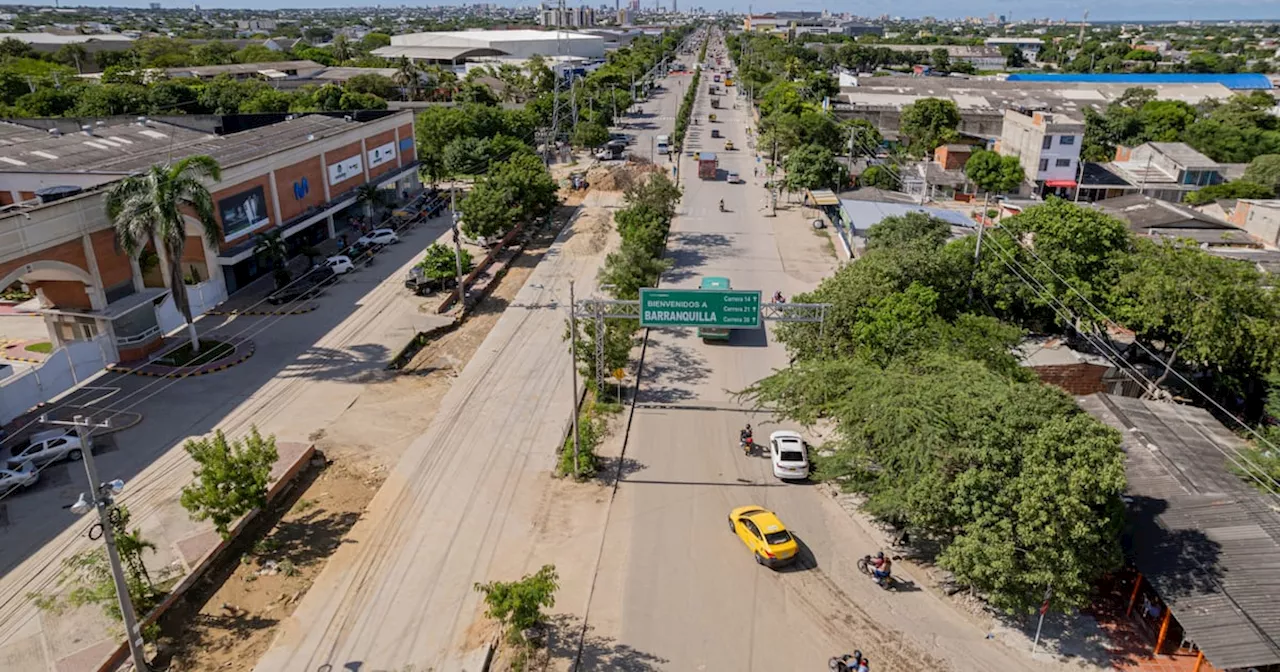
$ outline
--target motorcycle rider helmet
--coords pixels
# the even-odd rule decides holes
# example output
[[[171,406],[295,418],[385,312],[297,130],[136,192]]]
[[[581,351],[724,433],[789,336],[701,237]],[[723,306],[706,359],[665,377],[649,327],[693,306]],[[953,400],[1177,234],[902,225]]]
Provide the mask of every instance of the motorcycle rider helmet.
[[[883,559],[885,554],[881,551],[876,554],[876,559]]]

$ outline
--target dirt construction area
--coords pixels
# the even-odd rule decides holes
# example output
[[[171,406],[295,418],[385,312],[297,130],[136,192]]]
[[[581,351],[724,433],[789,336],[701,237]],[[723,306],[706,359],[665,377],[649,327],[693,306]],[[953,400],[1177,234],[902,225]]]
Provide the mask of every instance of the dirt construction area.
[[[426,344],[400,371],[377,372],[381,379],[368,385],[362,395],[326,430],[311,437],[328,464],[313,465],[284,500],[258,535],[246,535],[239,553],[234,553],[163,620],[157,663],[168,663],[170,671],[223,670],[230,672],[251,670],[277,634],[277,626],[291,615],[299,601],[352,526],[366,515],[365,510],[407,444],[430,424],[441,399],[548,250],[556,234],[579,208],[562,207],[553,215],[553,227],[534,236],[497,285],[458,328]],[[607,212],[591,216],[592,225],[576,231],[571,241],[585,252],[603,250],[612,221]]]

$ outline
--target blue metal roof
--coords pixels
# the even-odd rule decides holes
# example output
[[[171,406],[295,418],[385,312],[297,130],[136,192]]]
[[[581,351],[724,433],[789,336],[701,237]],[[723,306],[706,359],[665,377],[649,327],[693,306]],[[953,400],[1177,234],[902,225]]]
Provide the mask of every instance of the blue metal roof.
[[[1045,82],[1072,82],[1077,83],[1153,85],[1158,84],[1210,84],[1217,83],[1234,90],[1251,90],[1258,89],[1269,90],[1273,88],[1270,78],[1266,74],[1252,73],[1218,74],[1208,73],[1127,73],[1105,74],[1070,73],[1015,73],[1008,76],[1008,81]]]

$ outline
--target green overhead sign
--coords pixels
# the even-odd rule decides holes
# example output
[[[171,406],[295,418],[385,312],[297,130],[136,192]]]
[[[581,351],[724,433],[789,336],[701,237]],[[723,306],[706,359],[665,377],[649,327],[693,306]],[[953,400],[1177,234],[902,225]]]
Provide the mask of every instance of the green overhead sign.
[[[755,291],[682,289],[676,290],[641,288],[640,293],[640,326],[651,327],[708,327],[734,329],[760,328],[761,291]]]

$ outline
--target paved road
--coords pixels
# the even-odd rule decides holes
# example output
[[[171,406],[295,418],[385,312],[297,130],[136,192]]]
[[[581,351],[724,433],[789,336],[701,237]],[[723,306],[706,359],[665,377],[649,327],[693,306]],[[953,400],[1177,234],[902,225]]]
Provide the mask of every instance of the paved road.
[[[445,396],[430,430],[413,442],[369,507],[367,517],[352,530],[344,547],[333,557],[256,668],[260,672],[300,672],[321,669],[466,669],[468,657],[488,641],[481,631],[481,605],[473,583],[519,576],[543,543],[536,531],[545,529],[547,479],[572,406],[569,353],[563,338],[569,280],[575,280],[580,297],[591,292],[604,252],[575,257],[567,243],[571,228],[556,242]],[[644,105],[646,113],[658,118],[674,116],[682,88],[672,79]],[[640,145],[651,134],[671,130],[645,118]],[[577,560],[594,561],[600,528]],[[559,568],[574,559],[556,558]],[[584,585],[591,572],[585,569],[580,574]],[[563,554],[570,545],[550,550]]]
[[[926,591],[888,595],[856,573],[855,558],[876,550],[850,517],[811,484],[785,484],[772,476],[767,456],[744,457],[737,447],[738,429],[750,421],[761,444],[772,430],[797,428],[745,410],[731,394],[788,363],[771,329],[736,332],[730,344],[703,344],[691,330],[652,330],[626,455],[626,472],[613,502],[588,618],[588,633],[612,651],[630,651],[627,665],[605,664],[588,645],[580,669],[675,670],[821,670],[829,656],[862,648],[877,670],[1026,670],[1026,663],[983,637],[983,633]],[[761,290],[766,298],[779,288],[787,295],[812,287],[836,265],[797,209],[769,219],[760,209],[766,195],[760,184],[730,185],[723,181],[723,170],[737,170],[751,182],[751,152],[723,152],[702,125],[692,127],[688,149],[714,149],[722,156],[720,181],[699,181],[692,158],[684,158],[685,196],[668,248],[675,266],[664,276],[663,286],[694,287],[704,275],[728,276],[735,288]],[[759,566],[728,528],[727,512],[748,503],[774,509],[802,542],[801,562],[778,573]],[[746,146],[747,110],[718,110],[720,132],[739,146]],[[709,109],[704,90],[694,111],[705,119]],[[718,213],[717,201],[723,197],[731,213]]]

